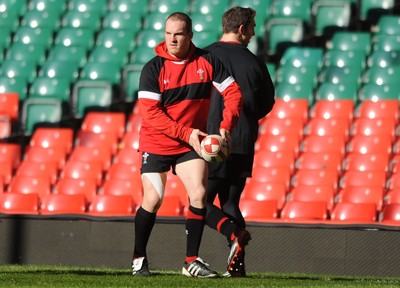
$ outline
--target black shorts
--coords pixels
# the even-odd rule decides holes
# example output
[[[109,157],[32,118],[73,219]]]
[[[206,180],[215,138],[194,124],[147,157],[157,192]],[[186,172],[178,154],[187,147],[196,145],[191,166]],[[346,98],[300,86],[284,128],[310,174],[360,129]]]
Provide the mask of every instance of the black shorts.
[[[142,157],[141,174],[146,173],[160,173],[169,171],[172,167],[173,174],[175,174],[175,166],[180,163],[195,159],[202,159],[195,151],[190,151],[184,153],[172,155],[165,155],[153,154],[145,152],[142,153]]]
[[[237,154],[231,154],[229,158],[222,162],[218,163],[209,163],[208,167],[209,173],[209,178],[226,178],[234,180],[234,179],[252,177],[252,172],[254,157],[253,155]]]

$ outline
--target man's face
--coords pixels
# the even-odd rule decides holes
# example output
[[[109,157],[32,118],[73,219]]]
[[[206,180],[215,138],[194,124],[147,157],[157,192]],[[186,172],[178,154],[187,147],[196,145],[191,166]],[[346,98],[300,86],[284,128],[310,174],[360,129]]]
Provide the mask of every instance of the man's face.
[[[241,36],[241,43],[246,46],[250,43],[251,39],[255,34],[255,28],[256,24],[254,20],[254,18],[249,25],[245,28],[244,27],[243,32]]]
[[[168,19],[166,23],[165,32],[165,40],[167,49],[170,54],[180,59],[185,59],[190,48],[190,45],[193,34],[191,33],[187,34],[186,29],[186,23],[180,20],[172,19]]]

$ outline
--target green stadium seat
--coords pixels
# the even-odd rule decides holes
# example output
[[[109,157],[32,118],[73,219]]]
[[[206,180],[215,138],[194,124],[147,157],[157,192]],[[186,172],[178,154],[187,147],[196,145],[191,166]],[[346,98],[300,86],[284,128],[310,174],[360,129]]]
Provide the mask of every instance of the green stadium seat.
[[[312,33],[316,36],[322,36],[330,38],[333,33],[337,31],[344,30],[348,30],[350,25],[351,17],[351,6],[349,2],[345,1],[337,1],[315,0],[312,4],[311,14],[312,18]]]
[[[395,6],[395,0],[378,0],[380,1],[372,0],[358,0],[359,14],[358,18],[362,21],[364,21],[368,22],[372,24],[376,24],[376,23],[383,15],[392,14]]]
[[[24,15],[21,21],[21,26],[25,26],[33,28],[47,28],[52,30],[53,31],[57,29],[60,25],[59,15],[58,14],[51,11],[28,10]]]
[[[41,77],[37,77],[33,82],[29,90],[28,98],[51,98],[60,100],[66,103],[70,102],[70,83],[67,79],[63,78],[58,79],[56,78]]]
[[[64,27],[81,28],[90,29],[94,31],[96,31],[100,29],[101,25],[101,19],[99,15],[95,13],[91,13],[90,11],[81,12],[76,10],[70,10],[66,12],[62,18],[61,22],[61,26]]]
[[[107,63],[115,63],[122,67],[126,64],[128,63],[128,52],[125,48],[119,47],[115,47],[107,48],[103,46],[95,46],[91,51],[89,56],[88,58],[88,62]]]
[[[39,66],[43,64],[46,58],[46,47],[42,45],[36,44],[24,44],[19,42],[16,42],[7,50],[6,55],[6,59],[16,60],[23,61],[31,61],[35,63],[35,64]]]
[[[340,83],[340,84],[328,82],[324,82],[318,87],[315,93],[315,101],[322,100],[352,100],[356,105],[358,102],[357,92],[358,86],[356,83]]]
[[[79,72],[79,64],[74,61],[65,61],[51,60],[47,60],[43,65],[39,71],[38,76],[43,77],[53,78],[60,79],[67,79],[70,83],[74,83],[78,79],[79,75],[78,70]]]
[[[78,64],[78,67],[82,67],[87,61],[87,51],[84,47],[80,46],[70,46],[58,45],[54,45],[49,51],[49,53],[47,59],[49,61],[61,61],[59,62],[68,61],[73,62]]]
[[[359,85],[361,81],[361,72],[362,70],[358,67],[353,66],[345,67],[329,66],[323,68],[318,75],[318,79],[319,83],[326,83],[326,82],[338,84],[347,83],[353,83]]]
[[[88,12],[96,14],[103,16],[106,12],[108,7],[108,0],[69,0],[68,3],[68,10],[74,10],[82,12]]]
[[[138,46],[131,54],[129,59],[129,63],[132,64],[139,65],[137,64],[142,65],[146,63],[151,59],[156,56],[154,49],[144,46]]]
[[[12,42],[11,33],[11,29],[6,27],[0,27],[0,52],[4,50],[5,49],[9,48]]]
[[[63,27],[58,30],[58,32],[55,37],[54,42],[55,45],[74,46],[81,46],[87,49],[91,49],[94,44],[94,32],[92,29],[82,28]]]
[[[24,27],[19,27],[15,32],[15,34],[13,38],[13,42],[23,43],[26,44],[43,45],[47,48],[48,48],[52,45],[53,41],[53,31],[51,28],[41,27],[34,28],[26,26],[22,26]]]
[[[400,85],[398,84],[393,84],[379,85],[375,83],[369,83],[364,85],[359,89],[358,93],[358,97],[359,101],[369,100],[376,101],[374,102],[381,100],[396,100],[400,101]]]
[[[230,1],[228,0],[192,0],[190,7],[190,12],[192,13],[211,14],[215,14],[217,18],[222,16],[225,11],[227,11],[230,6]]]
[[[270,9],[270,17],[280,17],[299,18],[303,21],[307,28],[311,28],[311,3],[306,3],[310,1],[294,0],[275,0],[271,2]]]
[[[144,17],[143,22],[143,29],[153,30],[164,31],[165,27],[166,15],[157,11],[152,11],[154,12],[150,12]],[[193,24],[193,20],[192,18],[192,22]]]
[[[289,101],[295,99],[306,99],[308,102],[310,107],[315,102],[313,92],[313,87],[311,83],[307,85],[308,84],[292,84],[283,82],[278,84],[275,88],[275,97],[278,98],[282,99],[285,101]]]
[[[61,101],[56,99],[46,99],[28,98],[22,103],[21,122],[22,129],[25,135],[31,135],[37,127],[46,126],[57,126],[61,120],[63,114]]]
[[[394,66],[385,68],[381,67],[370,67],[365,70],[363,74],[361,79],[363,84],[374,83],[378,85],[395,84],[399,86],[400,86],[399,80],[400,70],[400,66]]]
[[[305,34],[303,22],[299,19],[293,18],[268,18],[265,28],[266,32],[265,41],[267,53],[271,55],[276,55],[284,52],[289,47],[297,45],[302,41]]]
[[[99,81],[87,81],[81,80],[77,82],[73,87],[71,104],[72,106],[72,113],[75,118],[81,118],[85,117],[86,113],[90,111],[107,111],[112,102],[113,95],[112,91],[112,87],[109,82]]]
[[[202,48],[207,46],[214,42],[218,41],[220,37],[221,34],[215,31],[201,31],[203,32],[198,32],[194,34],[194,36],[192,40],[194,44],[198,47]],[[251,48],[249,44],[249,49]]]
[[[107,10],[112,11],[128,12],[131,13],[133,12],[142,15],[146,14],[149,10],[149,1],[147,0],[110,0],[109,9]]]
[[[277,66],[276,64],[271,62],[267,62],[266,65],[272,80],[273,80],[274,84],[275,83],[276,75]]]
[[[3,0],[0,5],[1,11],[2,14],[4,12],[14,14],[18,16],[20,16],[24,15],[27,10],[26,0]]]
[[[139,87],[139,81],[143,65],[129,65],[124,68],[124,69],[122,73],[122,91],[124,100],[128,102],[135,102],[137,99],[137,94]]]
[[[0,28],[5,29],[5,28],[13,32],[14,32],[18,29],[19,25],[19,17],[16,13],[8,12],[1,12],[0,15]]]
[[[219,36],[222,35],[222,25],[216,25],[216,23],[220,23],[221,22],[221,18],[217,17],[213,14],[210,14],[204,15],[200,13],[191,13],[190,16],[192,20],[192,25],[195,32],[195,38],[197,34],[201,35],[202,32],[209,31],[218,32]]]
[[[102,21],[102,25],[103,29],[112,29],[125,30],[135,34],[142,28],[142,17],[140,14],[127,12],[112,11],[107,12]]]
[[[323,62],[323,58],[324,52],[322,48],[310,47],[300,47],[294,46],[286,49],[280,60],[280,65],[289,65],[297,67],[308,66],[315,66],[319,68],[322,67]]]
[[[19,77],[25,78],[28,83],[32,83],[37,74],[35,62],[31,61],[19,60],[5,59],[7,60],[4,60],[1,67],[0,68],[0,76],[6,76],[10,78]]]
[[[330,49],[332,50],[327,50],[324,55],[324,66],[328,66],[347,67],[351,66],[358,67],[362,69],[366,68],[366,56],[362,53],[358,53],[357,51],[347,50],[336,50]]]
[[[50,12],[58,17],[62,14],[67,10],[67,5],[68,1],[52,0],[30,0],[28,6],[28,10],[33,10],[43,12]]]
[[[136,44],[135,41],[135,35],[132,33],[128,31],[117,29],[110,29],[104,28],[106,29],[101,30],[97,36],[96,41],[96,45],[100,45],[104,46],[108,48],[113,47],[120,47],[128,49],[130,51],[134,48]]]
[[[82,68],[80,75],[80,80],[85,80],[104,81],[108,82],[112,85],[120,84],[120,68],[119,64],[113,63],[103,63],[87,62]]]
[[[396,15],[386,15],[380,17],[376,25],[373,30],[372,30],[374,34],[398,35],[400,35],[400,16]]]
[[[138,32],[137,37],[137,45],[140,46],[146,46],[152,48],[153,48],[159,44],[160,42],[164,40],[164,31],[160,31],[149,29],[145,30],[142,30]]]
[[[368,32],[344,31],[338,31],[340,32],[335,32],[331,39],[326,42],[326,48],[329,50],[351,50],[364,53],[366,55],[370,54],[371,48],[371,34]]]
[[[400,51],[400,35],[392,35],[378,34],[373,37],[372,42],[372,47],[373,51],[379,51],[377,50],[388,51]]]
[[[376,50],[378,51],[374,51],[368,56],[367,61],[367,65],[368,67],[372,67],[376,66],[381,67],[400,66],[400,51],[388,51]]]
[[[297,84],[303,85],[304,84],[308,84],[315,88],[318,82],[317,83],[318,77],[317,79],[319,69],[317,67],[313,66],[295,67],[287,65],[285,66],[281,66],[277,69],[276,74],[276,84],[284,83]]]
[[[22,77],[18,77],[10,78],[6,76],[0,76],[0,93],[13,92],[14,92],[18,93],[20,101],[21,100],[25,100],[27,94],[28,84],[26,78]]]
[[[149,12],[153,12],[156,11],[160,13],[166,14],[170,14],[177,11],[187,12],[189,9],[189,5],[190,1],[188,0],[152,0],[150,5],[149,8]]]

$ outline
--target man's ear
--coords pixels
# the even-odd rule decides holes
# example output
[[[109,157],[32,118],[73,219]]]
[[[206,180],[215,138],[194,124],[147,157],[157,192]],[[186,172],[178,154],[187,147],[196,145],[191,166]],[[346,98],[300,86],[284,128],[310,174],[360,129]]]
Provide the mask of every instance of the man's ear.
[[[245,28],[243,24],[241,25],[240,25],[238,29],[238,33],[242,34],[243,35],[245,31]]]

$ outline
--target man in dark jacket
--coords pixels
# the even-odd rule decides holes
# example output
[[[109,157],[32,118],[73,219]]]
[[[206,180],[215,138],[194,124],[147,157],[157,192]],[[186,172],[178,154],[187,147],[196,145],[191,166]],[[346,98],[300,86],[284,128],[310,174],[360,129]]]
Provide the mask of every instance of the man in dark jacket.
[[[251,177],[255,150],[254,146],[258,136],[258,121],[270,112],[275,102],[274,97],[274,86],[265,63],[250,51],[247,47],[254,33],[256,11],[250,8],[234,7],[227,11],[222,17],[223,33],[221,39],[205,48],[220,59],[229,72],[235,79],[241,88],[244,106],[237,125],[233,131],[231,153],[230,158],[220,163],[209,164],[209,176],[207,190],[207,213],[206,222],[208,226],[218,231],[226,236],[231,246],[226,277],[241,277],[246,275],[244,263],[244,247],[250,239],[250,234],[245,228],[245,221],[239,208],[239,200],[244,189],[247,177]],[[218,134],[224,104],[221,97],[217,97],[218,93],[216,90],[211,100],[207,129],[209,134]],[[221,209],[213,205],[216,195],[218,195]]]

